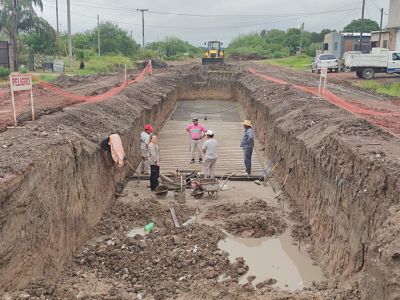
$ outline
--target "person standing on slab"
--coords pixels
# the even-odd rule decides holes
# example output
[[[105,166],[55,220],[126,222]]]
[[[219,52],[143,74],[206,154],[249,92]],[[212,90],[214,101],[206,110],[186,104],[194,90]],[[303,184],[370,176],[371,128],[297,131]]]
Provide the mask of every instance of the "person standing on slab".
[[[215,170],[217,158],[217,147],[218,143],[217,142],[214,138],[214,133],[210,130],[208,130],[205,134],[207,140],[203,143],[202,150],[204,154],[204,162],[203,169],[204,177],[207,178],[214,178],[215,176]]]
[[[149,153],[148,160],[150,167],[151,172],[150,175],[150,185],[151,191],[155,191],[158,185],[158,180],[160,172],[160,154],[159,147],[157,143],[157,136],[153,135],[152,135],[150,139],[150,143],[148,145],[148,151]]]
[[[201,142],[203,135],[207,130],[204,126],[198,123],[198,118],[193,118],[192,121],[194,123],[187,125],[186,130],[189,134],[191,139],[190,144],[191,153],[192,157],[190,163],[195,163],[196,153],[197,151],[199,163],[202,163],[203,161],[202,157]]]
[[[149,124],[146,124],[143,131],[140,136],[140,143],[141,157],[141,161],[139,167],[139,171],[142,175],[143,174],[149,173],[148,157],[149,155],[148,150],[148,146],[150,139],[150,134],[154,131],[153,127]]]
[[[244,156],[245,171],[243,171],[249,175],[251,174],[251,159],[253,151],[254,145],[254,132],[252,124],[250,120],[245,120],[243,123],[245,131],[240,143],[240,147],[243,148]]]

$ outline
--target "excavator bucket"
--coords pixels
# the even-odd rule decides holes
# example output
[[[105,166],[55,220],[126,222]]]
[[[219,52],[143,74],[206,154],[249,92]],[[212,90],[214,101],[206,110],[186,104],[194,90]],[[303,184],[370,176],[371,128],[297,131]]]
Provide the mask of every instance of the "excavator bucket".
[[[202,65],[215,64],[222,64],[223,62],[223,58],[221,57],[213,58],[209,58],[203,57],[202,60]]]

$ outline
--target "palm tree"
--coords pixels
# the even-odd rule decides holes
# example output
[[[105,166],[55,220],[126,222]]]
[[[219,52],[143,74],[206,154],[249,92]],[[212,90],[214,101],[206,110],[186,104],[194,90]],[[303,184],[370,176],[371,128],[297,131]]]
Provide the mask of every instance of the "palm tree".
[[[43,25],[42,19],[38,17],[33,7],[38,7],[43,11],[43,5],[42,0],[0,0],[0,30],[9,36],[12,48],[12,54],[11,69],[16,70],[18,69],[17,63],[18,43],[20,31],[26,31],[36,27],[38,24]]]

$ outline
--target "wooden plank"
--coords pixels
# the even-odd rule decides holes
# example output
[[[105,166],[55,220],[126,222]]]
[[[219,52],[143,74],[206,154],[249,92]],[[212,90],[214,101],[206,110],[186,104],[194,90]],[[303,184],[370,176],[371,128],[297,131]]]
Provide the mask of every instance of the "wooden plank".
[[[170,210],[173,221],[176,228],[179,228],[180,226],[179,222],[176,215],[176,212],[174,207],[170,207]]]
[[[240,147],[240,140],[244,131],[238,111],[238,104],[235,102],[207,100],[205,101],[179,101],[173,120],[169,120],[162,129],[159,135],[159,144],[161,155],[161,172],[167,172],[169,171],[174,172],[177,168],[184,169],[188,168],[202,170],[202,165],[197,162],[194,165],[189,163],[191,158],[190,145],[190,139],[185,129],[187,125],[191,123],[191,115],[195,114],[202,115],[207,115],[207,120],[199,120],[206,128],[212,130],[215,134],[215,138],[218,142],[218,158],[216,166],[216,174],[220,176],[231,171],[240,172],[244,170],[243,151]],[[263,168],[257,155],[254,151],[252,159],[252,174],[261,176]],[[225,113],[219,113],[219,111],[228,111]]]

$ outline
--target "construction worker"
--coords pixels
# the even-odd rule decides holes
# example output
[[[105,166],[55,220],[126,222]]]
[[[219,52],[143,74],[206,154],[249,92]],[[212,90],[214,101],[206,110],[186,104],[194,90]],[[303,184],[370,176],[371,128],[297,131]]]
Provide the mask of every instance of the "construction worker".
[[[148,160],[150,167],[151,171],[150,178],[150,185],[151,191],[155,191],[158,185],[158,180],[160,172],[160,154],[159,147],[157,143],[157,137],[153,134],[150,139],[150,142],[148,146],[148,151],[149,153]]]
[[[149,124],[146,124],[143,131],[140,136],[140,143],[141,157],[141,161],[139,167],[139,172],[142,174],[149,174],[149,166],[147,161],[149,155],[148,150],[148,146],[150,139],[150,134],[154,131],[153,127]]]
[[[187,125],[186,130],[189,134],[191,139],[190,144],[191,153],[192,157],[190,162],[191,164],[195,163],[195,160],[196,152],[198,153],[198,157],[199,163],[203,162],[202,156],[201,143],[201,139],[203,138],[203,134],[207,131],[205,127],[202,125],[198,123],[198,118],[193,118],[192,121],[194,123]]]
[[[243,171],[249,175],[251,174],[251,159],[253,151],[254,145],[254,132],[252,124],[250,120],[246,120],[241,124],[243,124],[245,131],[240,143],[240,147],[243,148],[244,156],[245,171]]]
[[[203,168],[204,178],[214,178],[215,176],[215,169],[217,158],[217,148],[218,142],[214,139],[214,135],[213,131],[209,130],[205,133],[205,135],[207,140],[203,143],[202,148],[203,153],[205,154],[204,157],[204,163]]]

